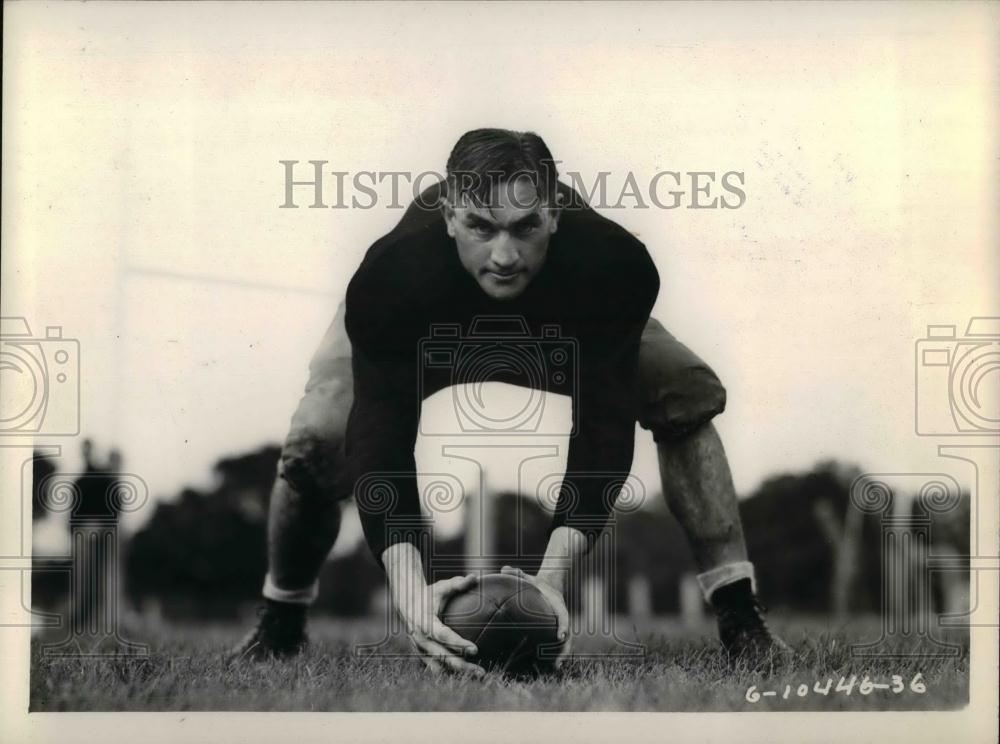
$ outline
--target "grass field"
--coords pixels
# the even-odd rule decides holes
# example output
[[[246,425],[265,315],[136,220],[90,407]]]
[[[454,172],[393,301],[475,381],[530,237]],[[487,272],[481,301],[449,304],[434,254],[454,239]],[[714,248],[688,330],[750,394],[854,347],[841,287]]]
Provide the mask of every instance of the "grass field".
[[[481,681],[460,677],[431,678],[399,637],[391,637],[377,653],[361,656],[354,652],[355,644],[380,642],[384,622],[316,620],[311,625],[312,644],[303,656],[293,661],[227,665],[222,652],[251,625],[171,626],[136,624],[123,635],[150,645],[147,658],[51,658],[38,638],[32,645],[30,710],[34,711],[172,711],[176,710],[389,711],[700,711],[807,710],[901,710],[962,708],[968,701],[968,644],[961,635],[949,639],[962,647],[958,658],[905,657],[864,659],[853,656],[849,644],[879,638],[878,619],[858,619],[839,627],[823,620],[803,618],[774,623],[799,656],[792,664],[770,675],[730,671],[719,653],[711,625],[694,631],[669,621],[657,621],[639,630],[624,620],[617,624],[619,636],[644,645],[641,657],[626,659],[606,655],[624,648],[601,637],[578,637],[573,651],[582,655],[569,661],[559,677],[517,683],[492,675]],[[896,652],[933,651],[935,647],[924,642],[896,643]],[[888,689],[861,686],[868,674],[868,683],[889,685]],[[755,700],[755,694],[774,691]]]

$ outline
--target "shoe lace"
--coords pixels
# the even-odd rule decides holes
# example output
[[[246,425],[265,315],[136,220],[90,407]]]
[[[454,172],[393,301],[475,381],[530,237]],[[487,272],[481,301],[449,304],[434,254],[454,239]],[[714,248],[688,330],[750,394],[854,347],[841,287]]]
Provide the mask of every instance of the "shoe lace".
[[[767,610],[766,606],[755,596],[748,602],[722,607],[719,611],[719,619],[723,625],[733,628],[746,628],[752,632],[768,634],[770,633],[765,617]]]
[[[302,616],[294,616],[265,604],[257,606],[255,611],[258,620],[257,627],[257,635],[264,634],[281,639],[297,639],[304,635],[304,624]]]

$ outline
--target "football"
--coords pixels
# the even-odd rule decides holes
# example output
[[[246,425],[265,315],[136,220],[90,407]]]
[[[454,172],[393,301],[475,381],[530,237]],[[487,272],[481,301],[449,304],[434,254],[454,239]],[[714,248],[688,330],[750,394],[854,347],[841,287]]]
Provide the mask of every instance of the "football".
[[[464,638],[476,644],[479,653],[469,659],[489,670],[519,677],[534,676],[553,671],[555,658],[560,644],[557,637],[558,619],[553,608],[542,592],[521,577],[502,574],[487,574],[469,589],[450,597],[442,609],[441,621]]]

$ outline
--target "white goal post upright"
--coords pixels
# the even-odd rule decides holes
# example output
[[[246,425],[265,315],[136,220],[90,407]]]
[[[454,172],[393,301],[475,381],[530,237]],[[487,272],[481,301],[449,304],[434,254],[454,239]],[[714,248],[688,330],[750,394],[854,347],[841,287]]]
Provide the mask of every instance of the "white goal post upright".
[[[486,573],[498,570],[500,567],[496,565],[495,516],[496,499],[488,484],[486,469],[482,467],[478,481],[478,493],[473,494],[472,498],[466,499],[466,507],[464,511],[465,529],[465,557],[466,573]]]

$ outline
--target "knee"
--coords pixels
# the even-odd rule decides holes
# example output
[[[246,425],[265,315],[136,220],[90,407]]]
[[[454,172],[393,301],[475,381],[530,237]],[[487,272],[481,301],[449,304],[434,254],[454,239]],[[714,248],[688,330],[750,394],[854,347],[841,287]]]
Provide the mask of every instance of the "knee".
[[[685,370],[657,387],[650,399],[644,402],[640,424],[651,431],[655,442],[674,441],[687,436],[700,428],[726,409],[726,391],[720,380],[711,369],[702,364]]]
[[[334,498],[337,487],[337,475],[342,470],[343,452],[343,428],[332,424],[318,426],[313,423],[294,422],[282,449],[279,472],[282,478],[295,490],[304,497]]]

